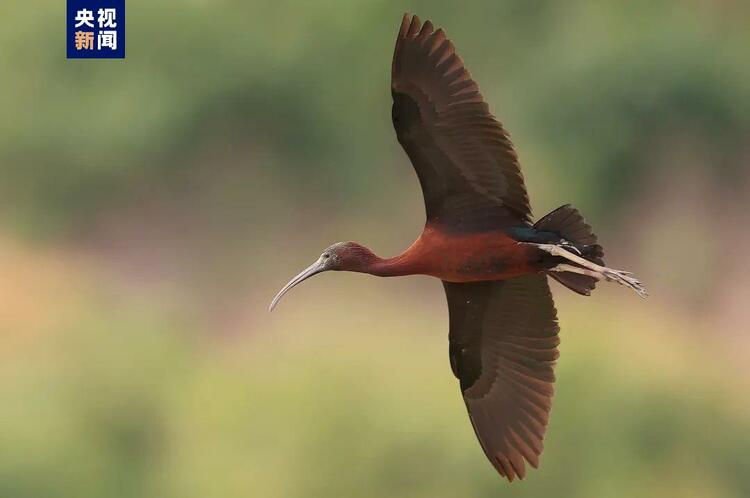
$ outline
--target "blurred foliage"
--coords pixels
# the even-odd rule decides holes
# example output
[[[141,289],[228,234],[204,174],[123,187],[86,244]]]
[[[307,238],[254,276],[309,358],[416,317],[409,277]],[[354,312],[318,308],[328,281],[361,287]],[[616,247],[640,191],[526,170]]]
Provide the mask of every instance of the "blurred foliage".
[[[750,404],[744,339],[750,271],[744,249],[750,241],[743,229],[750,186],[750,64],[750,3],[731,0],[582,1],[516,0],[461,2],[334,0],[253,2],[196,0],[128,3],[125,61],[65,61],[64,2],[43,0],[4,4],[0,33],[0,429],[0,497],[174,497],[421,496],[750,497]],[[537,215],[572,200],[606,241],[608,258],[636,271],[654,292],[647,305],[606,287],[585,301],[555,289],[563,332],[558,388],[541,468],[510,487],[495,474],[476,442],[447,362],[444,301],[439,284],[416,279],[365,281],[359,276],[320,277],[300,290],[271,318],[265,308],[277,285],[328,243],[348,237],[388,254],[404,248],[424,218],[416,178],[395,139],[390,122],[390,56],[402,12],[415,12],[445,28],[517,145]]]
[[[717,151],[713,166],[718,181],[731,182],[746,161],[746,138],[750,127],[750,79],[745,50],[750,42],[750,9],[746,3],[725,1],[566,2],[514,0],[473,2],[468,12],[462,3],[447,4],[317,0],[300,6],[298,2],[147,2],[129,6],[126,61],[66,61],[54,47],[63,47],[59,1],[38,3],[14,3],[5,7],[6,27],[0,34],[0,68],[5,76],[0,101],[6,117],[0,124],[3,211],[12,219],[41,233],[83,223],[114,203],[132,203],[145,194],[143,185],[190,189],[192,169],[206,167],[193,159],[198,151],[218,141],[226,151],[248,144],[281,160],[265,163],[246,156],[247,166],[255,171],[271,167],[282,186],[316,196],[315,185],[339,192],[338,205],[350,205],[351,199],[383,193],[390,187],[373,181],[389,160],[405,161],[394,139],[389,120],[389,64],[394,36],[402,10],[410,9],[445,25],[481,84],[490,103],[518,140],[527,171],[542,171],[582,204],[615,209],[656,166],[651,156],[676,133],[688,144]]]
[[[555,404],[541,467],[510,487],[495,474],[476,443],[446,357],[442,303],[406,302],[370,289],[342,315],[313,296],[286,304],[297,308],[272,320],[256,318],[261,337],[212,342],[178,319],[166,317],[147,304],[125,308],[115,300],[94,296],[97,312],[79,308],[67,327],[3,352],[0,388],[0,496],[25,497],[59,496],[266,497],[353,496],[371,497],[538,496],[744,497],[750,493],[750,461],[745,457],[750,438],[747,377],[721,363],[719,350],[707,350],[695,337],[677,338],[669,330],[688,325],[676,317],[663,319],[630,304],[563,299],[564,337]],[[722,382],[732,372],[738,383]],[[377,313],[371,308],[374,299],[381,304]]]

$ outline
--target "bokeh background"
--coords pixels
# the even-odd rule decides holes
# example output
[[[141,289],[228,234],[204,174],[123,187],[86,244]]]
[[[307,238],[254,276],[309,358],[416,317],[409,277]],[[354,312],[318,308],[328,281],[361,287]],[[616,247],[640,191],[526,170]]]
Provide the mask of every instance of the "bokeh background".
[[[489,0],[454,2],[363,0],[342,1],[128,0],[126,60],[65,60],[64,2],[47,0],[4,4],[0,28],[0,497],[499,497],[750,497],[750,419],[748,213],[750,194],[750,3],[732,0],[616,1]],[[418,235],[424,217],[418,182],[390,127],[389,73],[392,48],[403,11],[413,11],[447,29],[490,104],[515,139],[537,217],[568,201],[579,207],[598,232],[613,266],[635,270],[653,294],[646,301],[610,284],[584,299],[552,283],[563,331],[557,393],[541,468],[511,486],[495,475],[476,442],[447,359],[447,314],[441,284],[426,278],[376,279],[360,275],[325,274],[296,289],[272,315],[266,306],[278,288],[334,241],[357,240],[384,256],[398,253]]]

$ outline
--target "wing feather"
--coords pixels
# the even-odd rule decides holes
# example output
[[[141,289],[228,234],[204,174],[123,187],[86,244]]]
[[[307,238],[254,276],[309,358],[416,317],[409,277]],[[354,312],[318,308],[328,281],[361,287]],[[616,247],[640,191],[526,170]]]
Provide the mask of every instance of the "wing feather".
[[[518,160],[508,135],[499,122],[491,115],[478,87],[442,29],[435,30],[430,20],[421,25],[419,17],[406,14],[397,38],[392,67],[393,123],[399,140],[414,166],[422,186],[428,220],[441,223],[451,229],[468,231],[530,222],[531,211]]]
[[[525,477],[525,462],[537,468],[549,417],[554,387],[554,366],[559,354],[557,348],[559,341],[556,313],[546,278],[543,274],[534,274],[506,281],[459,283],[444,282],[450,312],[450,358],[453,371],[459,381],[474,430],[484,451],[499,473],[511,480]]]

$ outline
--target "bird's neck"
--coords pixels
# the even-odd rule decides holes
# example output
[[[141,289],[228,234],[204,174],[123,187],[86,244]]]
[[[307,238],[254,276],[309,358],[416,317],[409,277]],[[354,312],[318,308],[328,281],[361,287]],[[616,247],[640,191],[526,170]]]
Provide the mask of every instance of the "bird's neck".
[[[363,268],[363,272],[376,276],[387,277],[408,275],[418,273],[406,252],[402,254],[391,258],[381,258],[376,256]]]
[[[420,266],[422,259],[420,256],[422,244],[421,245],[421,238],[416,240],[413,244],[402,253],[392,258],[381,258],[371,252],[369,256],[362,266],[362,272],[377,276],[385,277],[411,275],[422,273]]]

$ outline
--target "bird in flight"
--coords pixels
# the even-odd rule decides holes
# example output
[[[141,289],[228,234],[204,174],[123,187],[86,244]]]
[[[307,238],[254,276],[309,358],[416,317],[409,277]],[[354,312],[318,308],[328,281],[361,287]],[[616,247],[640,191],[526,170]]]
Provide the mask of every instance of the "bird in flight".
[[[476,84],[442,29],[435,29],[432,23],[406,13],[397,36],[391,73],[392,119],[396,135],[416,171],[422,189],[426,211],[426,224],[420,236],[401,255],[383,259],[356,242],[340,242],[327,248],[316,261],[288,282],[272,300],[271,311],[288,291],[311,276],[330,270],[360,272],[377,276],[428,275],[442,280],[449,310],[449,356],[451,369],[457,378],[477,438],[489,461],[509,481],[526,477],[526,463],[537,469],[550,413],[554,379],[553,369],[558,356],[559,328],[547,276],[579,294],[590,295],[599,280],[618,283],[646,297],[644,286],[629,273],[604,266],[602,246],[579,212],[570,205],[561,206],[532,224],[530,205],[516,153],[503,126],[493,117]]]

